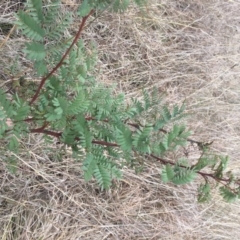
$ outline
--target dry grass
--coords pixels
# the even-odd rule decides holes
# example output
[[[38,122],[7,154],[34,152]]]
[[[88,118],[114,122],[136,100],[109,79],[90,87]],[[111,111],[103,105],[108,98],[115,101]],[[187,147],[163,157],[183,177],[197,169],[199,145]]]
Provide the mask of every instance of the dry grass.
[[[171,104],[186,101],[188,107],[187,111],[192,114],[187,125],[193,129],[195,140],[214,141],[213,148],[229,155],[232,161],[230,167],[239,173],[239,161],[240,131],[239,127],[240,111],[239,63],[240,55],[240,35],[239,18],[240,1],[209,0],[183,0],[179,1],[169,0],[150,0],[149,6],[144,13],[132,7],[129,11],[122,15],[105,14],[85,30],[84,37],[95,40],[99,47],[99,79],[107,84],[116,83],[120,90],[127,91],[127,96],[139,96],[141,88],[150,88],[156,86],[167,95],[166,100]],[[54,239],[64,240],[89,239],[175,239],[217,239],[240,239],[240,208],[238,203],[227,205],[215,193],[211,203],[203,205],[197,204],[195,196],[195,184],[179,188],[171,185],[162,185],[159,181],[156,167],[152,164],[140,175],[136,175],[130,170],[124,170],[124,178],[118,186],[106,192],[99,192],[94,182],[86,184],[80,174],[80,163],[72,160],[69,153],[61,161],[57,161],[55,155],[56,145],[52,144],[47,147],[40,137],[32,135],[22,146],[24,151],[18,156],[20,169],[16,175],[10,174],[2,161],[0,169],[0,193],[0,235],[3,240],[17,239],[21,240]],[[9,64],[17,53],[23,40],[16,36],[7,40],[0,50],[1,65]],[[0,18],[0,23],[12,19],[12,13],[9,9],[9,1],[2,1],[1,10],[6,9]],[[0,78],[8,80],[7,74],[0,68]],[[0,45],[6,37],[3,33],[0,37]],[[63,2],[74,3],[70,0]]]

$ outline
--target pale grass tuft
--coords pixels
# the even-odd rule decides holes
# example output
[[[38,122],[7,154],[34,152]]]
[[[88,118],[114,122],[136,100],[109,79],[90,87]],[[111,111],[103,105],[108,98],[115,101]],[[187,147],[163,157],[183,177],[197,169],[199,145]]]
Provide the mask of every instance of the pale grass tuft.
[[[96,41],[99,48],[99,59],[97,72],[99,79],[107,84],[117,84],[119,91],[127,91],[126,97],[139,97],[142,88],[151,90],[154,86],[158,88],[160,94],[165,93],[168,104],[182,103],[185,99],[187,106],[187,111],[190,115],[188,125],[194,132],[194,139],[202,141],[213,141],[213,150],[228,154],[231,160],[229,167],[239,174],[240,118],[240,62],[240,35],[239,18],[240,1],[208,0],[198,1],[150,0],[149,6],[141,11],[133,7],[123,15],[109,14],[105,13],[85,29],[84,38]],[[150,162],[142,174],[136,175],[132,170],[124,169],[124,178],[107,192],[100,192],[95,182],[85,183],[81,174],[81,163],[72,161],[70,153],[66,149],[65,158],[58,161],[56,155],[61,147],[53,143],[48,145],[48,151],[40,136],[31,135],[22,146],[22,153],[18,155],[19,169],[15,175],[8,172],[4,161],[9,155],[1,155],[0,182],[1,186],[0,205],[0,235],[3,240],[17,239],[21,240],[30,239],[58,240],[97,239],[149,239],[153,240],[164,239],[182,239],[186,240],[203,239],[240,239],[240,203],[227,204],[222,201],[217,192],[213,192],[213,199],[210,203],[201,205],[196,202],[196,183],[180,187],[162,184],[159,180],[159,169],[155,164]],[[0,66],[8,66],[21,47],[24,39],[17,36],[9,37],[0,50]],[[0,18],[0,22],[12,21],[13,17],[9,3],[14,1],[3,1],[1,12],[5,9]],[[8,72],[0,68],[0,82],[9,80]],[[31,76],[27,60],[21,55],[20,60]],[[63,7],[75,7],[75,1],[68,0]],[[1,34],[0,43],[7,37]],[[193,150],[192,156],[198,153]]]

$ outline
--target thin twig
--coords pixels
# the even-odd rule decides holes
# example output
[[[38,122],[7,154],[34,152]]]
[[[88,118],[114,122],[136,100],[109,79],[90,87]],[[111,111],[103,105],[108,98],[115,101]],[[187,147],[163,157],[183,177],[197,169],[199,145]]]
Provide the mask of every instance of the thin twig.
[[[52,70],[47,76],[43,77],[39,86],[35,94],[32,98],[29,104],[32,105],[37,98],[44,84],[49,77],[52,76],[63,63],[65,59],[73,47],[77,42],[81,34],[85,24],[88,18],[94,11],[95,10],[91,10],[89,14],[87,16],[83,17],[81,24],[80,24],[78,32],[75,37],[72,43],[65,53],[60,61]]]

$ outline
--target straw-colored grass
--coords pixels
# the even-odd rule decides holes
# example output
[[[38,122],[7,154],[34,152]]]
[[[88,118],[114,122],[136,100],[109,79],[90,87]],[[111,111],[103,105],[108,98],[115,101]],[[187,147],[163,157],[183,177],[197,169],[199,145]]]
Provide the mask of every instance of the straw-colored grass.
[[[99,59],[97,72],[99,80],[109,84],[116,84],[120,91],[125,91],[127,97],[139,97],[141,88],[150,89],[157,86],[160,93],[166,93],[166,101],[170,104],[186,102],[188,111],[191,115],[188,119],[188,125],[194,132],[193,138],[202,141],[213,141],[213,149],[230,155],[231,161],[229,167],[239,174],[240,165],[239,161],[240,133],[239,123],[240,117],[240,14],[240,2],[236,0],[229,1],[219,0],[183,0],[179,1],[169,0],[149,0],[149,5],[142,11],[132,7],[122,15],[105,13],[84,30],[84,38],[96,41],[99,51]],[[85,183],[81,174],[81,163],[73,161],[67,151],[64,158],[57,162],[56,153],[61,150],[57,144],[46,145],[40,136],[31,135],[22,145],[22,153],[17,156],[19,160],[19,170],[15,175],[7,171],[1,146],[0,185],[0,235],[2,240],[38,240],[117,239],[122,240],[139,239],[177,239],[191,240],[198,239],[218,240],[223,239],[240,239],[240,203],[228,204],[224,203],[217,193],[213,193],[213,200],[209,203],[201,205],[196,202],[196,183],[184,186],[163,185],[159,180],[158,171],[153,163],[149,163],[143,174],[137,175],[131,170],[125,168],[123,180],[107,192],[100,192],[95,182]],[[10,79],[5,67],[12,63],[20,51],[24,39],[15,32],[9,36],[0,32],[0,75],[1,83]],[[2,0],[0,6],[0,23],[14,21],[13,12],[16,8],[17,1]],[[19,59],[22,64],[22,68],[31,78],[31,68],[22,54]],[[67,7],[76,8],[75,1],[63,1],[63,9]],[[198,154],[193,149],[192,154]]]

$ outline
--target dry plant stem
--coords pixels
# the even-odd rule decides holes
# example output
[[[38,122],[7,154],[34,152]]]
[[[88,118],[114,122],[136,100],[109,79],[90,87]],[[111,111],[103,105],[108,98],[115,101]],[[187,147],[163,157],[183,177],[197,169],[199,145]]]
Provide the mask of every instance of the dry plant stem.
[[[6,37],[0,45],[0,49],[4,46],[12,34],[16,28],[16,25],[14,25]]]
[[[44,84],[49,77],[52,76],[63,63],[63,62],[71,50],[73,46],[77,43],[77,41],[79,38],[81,34],[86,22],[89,17],[94,11],[95,10],[91,10],[89,14],[87,16],[83,17],[82,21],[79,27],[79,29],[72,43],[65,53],[60,61],[52,70],[47,76],[43,77],[37,90],[35,94],[32,98],[30,102],[30,105],[32,105],[38,97],[41,90]]]

